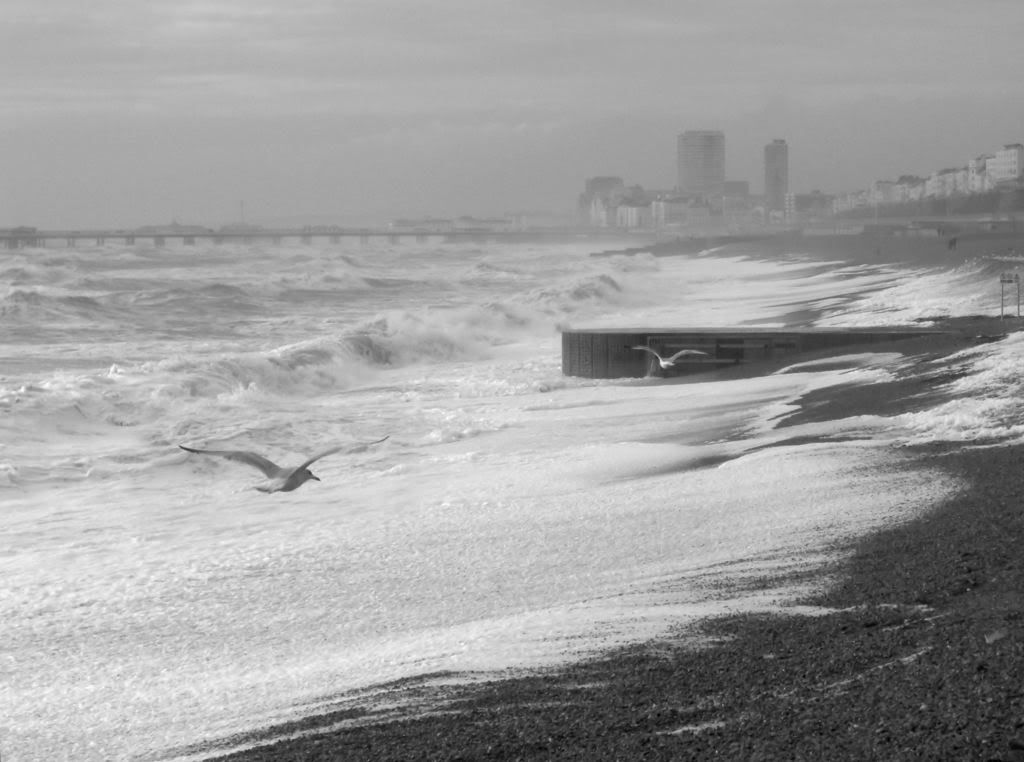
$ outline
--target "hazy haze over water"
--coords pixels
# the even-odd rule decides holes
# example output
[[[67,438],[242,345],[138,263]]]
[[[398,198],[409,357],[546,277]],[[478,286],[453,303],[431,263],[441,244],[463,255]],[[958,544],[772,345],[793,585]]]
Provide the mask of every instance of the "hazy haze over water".
[[[1024,88],[1016,67],[1024,6],[1012,0],[864,2],[781,0],[705,4],[660,2],[495,2],[378,0],[219,0],[215,3],[6,0],[0,54],[0,93],[7,109],[0,133],[0,225],[132,227],[171,220],[217,225],[237,219],[242,199],[252,221],[318,214],[343,222],[421,215],[495,214],[534,209],[570,211],[586,177],[611,173],[655,189],[675,185],[675,135],[686,129],[720,128],[727,134],[727,175],[761,191],[761,148],[774,137],[788,139],[792,190],[840,192],[905,173],[926,174],[1024,139]]]

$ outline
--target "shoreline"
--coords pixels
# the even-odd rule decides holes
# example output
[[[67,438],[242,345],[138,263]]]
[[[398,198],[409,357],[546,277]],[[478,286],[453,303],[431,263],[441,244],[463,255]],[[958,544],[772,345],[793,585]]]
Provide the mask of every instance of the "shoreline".
[[[379,712],[367,704],[314,716],[235,739],[236,743],[270,743],[216,758],[235,762],[273,760],[540,759],[620,760],[625,759],[903,759],[1024,760],[1024,559],[1019,549],[1024,535],[1022,444],[970,449],[958,443],[905,448],[914,461],[944,470],[967,485],[963,490],[909,522],[879,529],[838,549],[844,555],[823,572],[830,585],[775,612],[727,615],[676,628],[665,637],[620,648],[563,667],[462,684],[431,683],[432,675],[379,687],[386,702],[387,692],[417,701],[407,712]],[[969,340],[991,340],[984,328],[1007,323],[996,318],[957,319],[962,340],[907,348],[934,361],[932,367],[851,396],[846,388],[828,388],[802,399],[791,421],[838,418],[881,409],[890,416],[942,398],[943,374],[934,368]],[[759,583],[774,588],[780,580],[768,576]],[[292,732],[305,735],[273,743]]]

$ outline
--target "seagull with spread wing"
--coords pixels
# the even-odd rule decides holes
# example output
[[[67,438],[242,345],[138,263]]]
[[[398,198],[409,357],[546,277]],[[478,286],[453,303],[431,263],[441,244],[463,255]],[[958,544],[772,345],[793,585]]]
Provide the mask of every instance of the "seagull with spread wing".
[[[694,356],[692,357],[702,356],[706,357],[709,356],[707,352],[691,349],[684,349],[679,351],[667,358],[663,358],[660,354],[650,347],[642,345],[632,346],[631,349],[644,351],[654,356],[662,369],[667,369],[674,366],[676,361],[681,357]]]
[[[191,453],[213,455],[253,466],[265,474],[269,480],[266,484],[256,486],[257,490],[268,493],[294,490],[309,480],[321,480],[307,468],[316,461],[328,455],[347,449],[355,449],[372,445],[385,441],[389,437],[385,436],[381,439],[359,445],[340,445],[321,452],[295,467],[283,467],[254,452],[238,450],[201,450],[179,445],[181,449]]]

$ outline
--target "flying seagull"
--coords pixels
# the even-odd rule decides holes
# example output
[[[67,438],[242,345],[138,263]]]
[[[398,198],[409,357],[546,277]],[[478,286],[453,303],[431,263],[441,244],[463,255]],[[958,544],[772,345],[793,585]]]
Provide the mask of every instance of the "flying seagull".
[[[191,453],[214,455],[253,466],[263,472],[270,480],[265,484],[256,486],[257,490],[268,493],[294,490],[310,479],[320,481],[308,468],[314,462],[326,456],[346,449],[370,446],[384,441],[389,438],[386,436],[381,439],[359,445],[341,445],[323,451],[295,467],[281,467],[261,455],[249,451],[233,450],[201,450],[179,445],[181,449]]]
[[[639,350],[647,352],[654,356],[663,370],[674,366],[676,360],[682,357],[693,356],[693,357],[702,356],[709,356],[708,353],[699,350],[685,349],[679,351],[667,358],[663,358],[658,352],[647,346],[641,345],[630,347],[635,350]]]

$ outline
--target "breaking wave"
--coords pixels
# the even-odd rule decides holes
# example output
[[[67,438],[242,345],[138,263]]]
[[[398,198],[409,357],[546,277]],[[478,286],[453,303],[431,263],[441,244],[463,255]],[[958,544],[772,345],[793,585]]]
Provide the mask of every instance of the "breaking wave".
[[[589,305],[615,303],[624,290],[619,281],[607,274],[599,274],[535,290],[529,295],[528,300],[551,311],[559,311],[570,314]]]
[[[9,291],[0,301],[0,317],[37,319],[50,317],[61,318],[93,319],[108,316],[109,310],[96,299],[88,296],[44,293],[36,290],[15,289]]]

